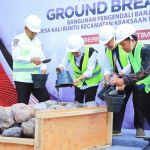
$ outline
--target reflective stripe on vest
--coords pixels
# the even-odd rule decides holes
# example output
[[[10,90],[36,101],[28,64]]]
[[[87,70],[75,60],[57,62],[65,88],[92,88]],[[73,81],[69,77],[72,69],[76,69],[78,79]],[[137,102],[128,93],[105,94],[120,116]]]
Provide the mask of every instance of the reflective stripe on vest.
[[[35,74],[39,74],[40,72],[40,66],[36,67],[35,66],[33,63],[27,64],[13,62],[13,79],[17,81],[17,80],[21,81],[28,80],[32,80],[31,74],[33,73]]]
[[[136,73],[140,71],[141,67],[141,60],[140,53],[141,55],[141,50],[144,44],[140,42],[137,43],[134,53],[134,56],[133,56],[131,51],[129,54],[129,58],[134,71],[134,73]],[[149,76],[144,79],[137,82],[136,83],[137,85],[144,84],[145,86],[145,92],[148,93],[150,92],[150,76]]]
[[[119,59],[123,68],[125,68],[127,66],[128,62],[127,55],[129,55],[125,52],[124,51],[120,45],[118,45],[119,57]],[[113,62],[112,51],[114,50],[111,50],[107,49],[106,51],[106,55],[110,62],[112,66],[114,72],[114,67]]]
[[[85,46],[84,52],[84,56],[82,57],[84,57],[81,70],[77,67],[75,63],[75,59],[72,53],[70,53],[69,57],[71,65],[73,69],[74,73],[74,80],[76,80],[76,78],[80,77],[87,69],[88,62],[89,58],[89,47],[87,46]],[[94,70],[91,78],[87,78],[79,82],[78,87],[81,87],[82,86],[84,81],[85,81],[85,82],[88,86],[92,86],[100,82],[102,78],[102,74],[100,64],[98,64],[98,61],[95,65],[95,69]]]
[[[40,67],[37,67],[33,68],[15,68],[14,67],[13,72],[30,72],[39,71],[40,73]]]
[[[35,74],[39,74],[40,72],[40,66],[41,66],[40,64],[37,68],[35,64],[31,63],[26,63],[14,62],[13,60],[13,79],[17,81],[17,80],[21,81],[28,80],[32,80],[31,74],[33,73]],[[31,57],[30,50],[28,50],[22,48],[20,54],[21,52],[21,56],[29,57],[29,58]],[[36,55],[39,56],[40,56],[40,53],[37,52]],[[24,52],[25,51],[26,51],[26,53]],[[27,54],[27,52],[27,50],[28,52]]]

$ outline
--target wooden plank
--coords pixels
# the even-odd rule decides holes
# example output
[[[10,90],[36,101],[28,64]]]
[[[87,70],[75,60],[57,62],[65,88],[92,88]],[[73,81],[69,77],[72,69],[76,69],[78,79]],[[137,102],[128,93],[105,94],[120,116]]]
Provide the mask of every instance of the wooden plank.
[[[78,150],[94,146],[101,145],[105,145],[107,142],[107,130],[108,116],[108,112],[99,112],[91,114],[85,114],[83,110],[83,115],[67,116],[56,118],[58,117],[52,118],[44,118],[43,121],[43,127],[42,131],[43,135],[43,145],[42,150],[56,149],[61,150]]]
[[[107,107],[105,106],[97,106],[99,107],[95,107],[87,108],[88,107],[84,108],[79,108],[69,109],[55,110],[45,110],[37,111],[37,114],[48,114],[50,111],[50,113],[63,112],[69,112],[76,111],[80,111],[85,110],[83,111],[88,110],[99,109],[103,109],[103,107],[106,111],[107,109]]]
[[[112,112],[108,112],[108,116],[107,120],[108,118],[107,123],[108,121],[107,126],[107,144],[110,145],[112,144],[112,133],[113,119],[113,113]]]
[[[85,149],[81,149],[84,150],[100,150],[110,147],[110,145],[104,145],[100,146],[95,146]]]
[[[0,143],[0,150],[34,150],[34,146],[32,145],[33,146],[29,145],[20,144],[10,143]]]
[[[42,131],[43,127],[43,119],[36,119],[35,126],[35,141],[34,150],[42,150],[43,142],[43,135]]]
[[[34,139],[23,138],[19,138],[7,137],[0,137],[0,143],[3,143],[1,142],[6,143],[13,143],[17,144],[30,145],[34,145]]]
[[[100,108],[102,107],[95,107],[93,108],[83,108],[85,109],[81,108],[80,110],[80,108],[68,110],[59,110],[52,111],[50,110],[41,112],[43,111],[40,111],[36,113],[36,118],[52,118],[69,116],[82,115],[98,113],[102,112],[106,112],[107,110],[107,108],[106,107]]]

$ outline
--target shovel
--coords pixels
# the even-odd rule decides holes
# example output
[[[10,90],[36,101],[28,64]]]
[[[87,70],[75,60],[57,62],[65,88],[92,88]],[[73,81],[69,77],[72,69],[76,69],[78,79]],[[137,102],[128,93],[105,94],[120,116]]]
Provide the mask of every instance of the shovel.
[[[44,63],[47,63],[51,61],[51,59],[46,59],[40,62]]]

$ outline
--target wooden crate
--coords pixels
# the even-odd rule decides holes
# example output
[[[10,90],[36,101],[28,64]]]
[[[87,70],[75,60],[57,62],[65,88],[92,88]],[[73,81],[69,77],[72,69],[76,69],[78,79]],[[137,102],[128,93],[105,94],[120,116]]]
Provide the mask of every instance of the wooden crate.
[[[67,110],[44,111],[40,111],[36,113],[35,134],[35,139],[13,138],[4,137],[0,137],[0,150],[83,150],[88,149],[94,146],[100,147],[101,148],[105,148],[111,146],[112,140],[112,114],[111,112],[107,112],[107,108],[105,107],[96,107],[94,108],[82,108]]]

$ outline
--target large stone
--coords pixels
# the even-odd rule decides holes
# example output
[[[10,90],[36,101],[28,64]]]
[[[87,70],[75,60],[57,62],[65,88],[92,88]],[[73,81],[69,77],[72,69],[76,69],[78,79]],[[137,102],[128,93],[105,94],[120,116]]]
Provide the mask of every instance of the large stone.
[[[27,105],[23,103],[20,103],[12,105],[11,109],[13,114],[19,109],[23,108]]]
[[[21,137],[22,133],[22,128],[20,127],[13,127],[8,129],[7,129],[3,131],[2,136],[9,137]]]
[[[28,121],[30,119],[35,117],[36,110],[33,105],[27,105],[24,107],[19,109],[14,113],[14,117],[17,123],[20,123]]]
[[[45,101],[45,103],[47,106],[48,107],[52,105],[57,105],[57,101],[53,100],[47,100],[49,101]]]
[[[40,110],[46,110],[47,108],[47,104],[46,106],[45,102],[40,102],[42,103],[35,104],[34,107],[37,111]]]
[[[13,118],[13,111],[12,113],[11,109],[5,109],[5,111],[6,115]]]
[[[64,106],[68,109],[72,109],[77,108],[74,103],[68,103]]]
[[[91,102],[86,102],[84,105],[84,106],[89,108],[94,107],[98,107],[100,105],[95,101],[89,101]]]
[[[27,122],[23,122],[21,126],[23,130],[23,132],[25,136],[25,137],[34,138],[35,136],[35,118],[33,118],[29,119]]]
[[[67,102],[61,103],[61,105],[66,107],[68,109],[78,108],[82,108],[85,107],[83,103],[80,103],[76,101],[74,103],[70,102]]]
[[[1,116],[0,121],[0,129],[3,130],[4,130],[12,126],[14,122],[14,119],[11,117],[6,115],[2,115],[4,116]]]
[[[6,115],[4,107],[0,106],[0,119],[4,116]]]
[[[46,109],[53,110],[58,110],[67,109],[63,106],[59,105],[52,105],[50,106]]]
[[[0,106],[0,129],[3,130],[7,129],[7,128],[11,127],[14,122],[13,115],[11,109],[5,109],[5,108]]]

